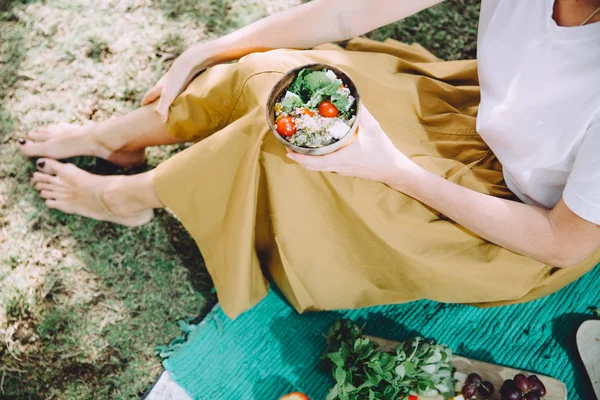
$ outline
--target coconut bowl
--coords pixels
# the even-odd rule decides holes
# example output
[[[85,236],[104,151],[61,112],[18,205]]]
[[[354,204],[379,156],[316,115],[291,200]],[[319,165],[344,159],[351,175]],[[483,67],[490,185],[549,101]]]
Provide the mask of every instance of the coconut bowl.
[[[286,147],[297,153],[309,155],[323,155],[331,153],[351,143],[355,138],[358,132],[358,126],[360,110],[360,97],[359,92],[355,84],[347,73],[340,69],[331,65],[318,63],[300,66],[289,71],[274,85],[267,99],[266,112],[267,121],[272,133]],[[325,146],[317,148],[313,148],[297,146],[289,142],[278,133],[275,121],[275,104],[284,96],[286,92],[298,75],[301,70],[306,69],[313,71],[319,71],[325,68],[334,72],[337,76],[350,91],[351,95],[355,98],[356,117],[353,124],[349,129],[347,134],[337,141]]]

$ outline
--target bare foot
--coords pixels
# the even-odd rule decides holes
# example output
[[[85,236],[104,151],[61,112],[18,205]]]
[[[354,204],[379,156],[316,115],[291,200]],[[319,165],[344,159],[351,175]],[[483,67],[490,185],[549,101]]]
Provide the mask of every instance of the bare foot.
[[[94,137],[94,124],[82,126],[64,123],[40,128],[29,133],[26,140],[19,140],[19,149],[29,157],[46,157],[60,159],[84,155],[102,158],[122,167],[129,167],[141,164],[145,161],[145,153],[144,149],[132,151],[121,151],[117,148],[112,148]]]
[[[37,163],[39,172],[35,172],[33,176],[34,187],[46,201],[46,205],[50,208],[57,209],[69,214],[75,214],[101,221],[107,221],[128,226],[138,226],[149,222],[153,216],[153,210],[133,197],[127,195],[127,189],[133,189],[130,180],[136,176],[100,176],[88,173],[71,164],[64,164],[51,159],[40,159]]]

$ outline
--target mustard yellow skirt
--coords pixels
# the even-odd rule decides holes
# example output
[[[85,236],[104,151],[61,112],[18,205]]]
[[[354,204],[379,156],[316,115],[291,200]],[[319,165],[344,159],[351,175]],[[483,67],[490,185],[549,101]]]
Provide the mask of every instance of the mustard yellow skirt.
[[[558,270],[490,243],[417,201],[378,182],[326,173],[310,172],[288,159],[284,147],[273,137],[266,122],[265,105],[269,90],[286,71],[304,64],[320,62],[336,65],[349,73],[359,88],[364,102],[397,147],[422,167],[462,186],[497,197],[515,199],[503,181],[500,163],[474,129],[479,99],[476,61],[441,61],[418,45],[408,46],[395,41],[377,42],[356,38],[345,49],[329,44],[310,51],[280,50],[246,56],[237,63],[215,66],[197,77],[172,105],[167,127],[171,135],[198,142],[160,165],[155,172],[154,188],[161,201],[174,212],[196,240],[212,277],[223,309],[232,319],[259,302],[267,293],[269,280],[274,281],[298,312],[354,308],[426,299],[489,306],[527,301],[547,295],[577,279],[596,265],[598,254],[576,267]]]

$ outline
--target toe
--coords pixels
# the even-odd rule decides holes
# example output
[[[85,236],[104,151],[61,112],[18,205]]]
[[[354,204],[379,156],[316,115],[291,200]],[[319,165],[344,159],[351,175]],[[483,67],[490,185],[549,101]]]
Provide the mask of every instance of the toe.
[[[36,142],[29,140],[24,142],[20,142],[19,148],[23,153],[29,157],[44,156],[46,153],[46,144],[43,142]]]
[[[57,178],[54,176],[45,173],[39,172],[34,172],[32,179],[34,183],[42,182],[49,183],[55,183],[55,182]]]
[[[38,130],[30,132],[26,135],[27,139],[36,142],[42,142],[48,140],[48,139],[50,135],[48,131],[44,130]]]
[[[57,208],[57,201],[52,199],[47,199],[45,202],[46,206],[51,209],[53,209]]]
[[[52,189],[52,185],[48,183],[45,183],[39,182],[35,184],[34,187],[37,191],[47,190],[51,190]]]
[[[64,194],[50,190],[41,190],[40,192],[40,196],[45,199],[55,199],[53,200],[59,199],[64,197]]]
[[[67,164],[64,164],[55,160],[46,158],[40,158],[36,163],[38,170],[46,174],[57,175],[66,168]]]
[[[38,191],[46,190],[47,191],[58,192],[62,193],[66,192],[65,188],[59,185],[52,183],[39,182],[34,185],[34,188]]]

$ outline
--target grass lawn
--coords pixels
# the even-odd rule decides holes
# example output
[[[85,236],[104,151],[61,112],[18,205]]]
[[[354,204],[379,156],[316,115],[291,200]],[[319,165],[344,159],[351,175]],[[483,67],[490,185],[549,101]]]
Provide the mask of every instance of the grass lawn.
[[[35,164],[18,153],[15,140],[36,126],[64,121],[80,123],[101,120],[134,110],[146,90],[164,73],[177,55],[192,43],[217,37],[262,17],[303,2],[299,0],[46,0],[0,1],[0,399],[138,399],[162,368],[154,348],[178,336],[177,320],[203,316],[215,301],[211,291],[212,285],[197,247],[175,218],[163,210],[146,226],[130,229],[47,210],[29,182]],[[444,59],[474,58],[479,2],[472,0],[452,0],[403,22],[384,27],[367,36],[379,40],[391,37],[407,42],[417,41]],[[70,160],[92,172],[101,174],[124,173],[106,162],[84,157]],[[147,170],[181,149],[181,145],[148,149],[148,165],[130,173]]]

